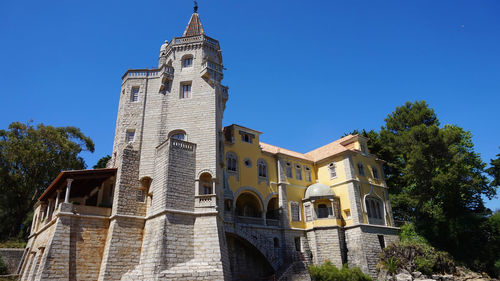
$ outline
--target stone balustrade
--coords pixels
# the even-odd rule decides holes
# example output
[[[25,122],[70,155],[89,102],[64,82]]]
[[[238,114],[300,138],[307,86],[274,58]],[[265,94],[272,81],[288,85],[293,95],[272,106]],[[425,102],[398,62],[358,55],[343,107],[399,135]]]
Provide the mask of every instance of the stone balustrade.
[[[236,218],[236,222],[241,224],[260,225],[264,225],[264,219],[259,217],[251,217],[241,216],[237,216]]]
[[[215,207],[216,205],[216,195],[214,194],[210,194],[206,195],[201,195],[195,196],[195,207]]]
[[[170,141],[171,147],[174,147],[189,151],[194,151],[196,147],[196,144],[180,140],[171,138]]]

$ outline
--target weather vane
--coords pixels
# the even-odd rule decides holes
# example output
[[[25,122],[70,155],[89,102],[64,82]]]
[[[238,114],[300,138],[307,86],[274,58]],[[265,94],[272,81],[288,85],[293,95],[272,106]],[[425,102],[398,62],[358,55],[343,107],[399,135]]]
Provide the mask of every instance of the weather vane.
[[[197,1],[194,1],[194,13],[197,13],[198,9],[198,6]]]

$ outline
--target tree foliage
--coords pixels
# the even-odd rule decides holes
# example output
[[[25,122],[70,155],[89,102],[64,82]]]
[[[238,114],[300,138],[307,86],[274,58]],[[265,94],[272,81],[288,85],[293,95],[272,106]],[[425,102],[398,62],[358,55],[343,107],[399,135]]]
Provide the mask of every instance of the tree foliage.
[[[30,223],[29,217],[34,204],[39,196],[62,170],[73,170],[86,168],[84,161],[78,154],[83,151],[94,152],[94,142],[77,128],[73,127],[54,127],[41,124],[34,126],[31,121],[26,124],[14,122],[9,125],[8,130],[0,130],[0,218],[3,222],[0,226],[0,238],[12,237],[18,235],[22,227]]]
[[[93,167],[93,169],[97,169],[106,168],[106,166],[108,162],[111,158],[110,154],[105,156],[99,159],[97,163]]]
[[[370,138],[369,148],[372,153],[387,161],[384,170],[387,184],[390,188],[390,198],[395,220],[414,223],[418,233],[424,236],[433,246],[449,252],[458,260],[466,263],[474,269],[491,271],[493,265],[486,258],[489,254],[490,243],[494,240],[489,218],[492,212],[484,207],[483,197],[490,198],[495,197],[498,181],[490,182],[485,172],[488,171],[494,178],[500,166],[500,160],[492,160],[492,168],[486,169],[486,165],[475,151],[471,133],[455,125],[441,125],[433,109],[424,101],[406,103],[387,116],[380,132],[363,130],[356,132]]]

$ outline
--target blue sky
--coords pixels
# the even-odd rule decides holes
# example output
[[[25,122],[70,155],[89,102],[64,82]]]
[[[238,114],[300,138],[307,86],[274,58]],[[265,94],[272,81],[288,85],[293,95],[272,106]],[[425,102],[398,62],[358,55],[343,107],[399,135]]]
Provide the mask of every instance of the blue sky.
[[[356,128],[379,129],[387,115],[406,101],[425,100],[434,108],[442,124],[455,124],[471,131],[476,148],[486,163],[500,152],[500,119],[498,114],[500,98],[500,0],[403,1],[376,0],[364,1],[261,1],[199,0],[199,11],[206,34],[221,42],[226,70],[223,83],[230,87],[230,97],[224,118],[224,124],[238,123],[264,132],[263,141],[301,152],[305,152],[327,143]],[[96,142],[95,154],[85,153],[84,157],[90,168],[100,157],[111,153],[122,74],[128,69],[156,66],[159,49],[163,41],[182,34],[192,12],[192,1],[0,1],[0,84],[2,88],[2,100],[0,104],[0,128],[5,128],[13,121],[33,121],[58,126],[77,126]],[[500,208],[500,199],[486,203],[491,208]]]

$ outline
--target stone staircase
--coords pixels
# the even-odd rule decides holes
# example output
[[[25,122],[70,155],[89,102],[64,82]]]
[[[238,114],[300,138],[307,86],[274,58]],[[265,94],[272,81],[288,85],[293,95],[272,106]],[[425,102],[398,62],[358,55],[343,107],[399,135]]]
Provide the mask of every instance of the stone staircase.
[[[265,235],[261,234],[259,230],[250,226],[243,225],[239,224],[235,224],[230,226],[226,224],[225,230],[227,232],[235,234],[243,238],[253,245],[256,248],[266,257],[268,261],[275,270],[279,269],[280,264],[280,260],[279,256],[276,252],[274,246],[274,241]]]

